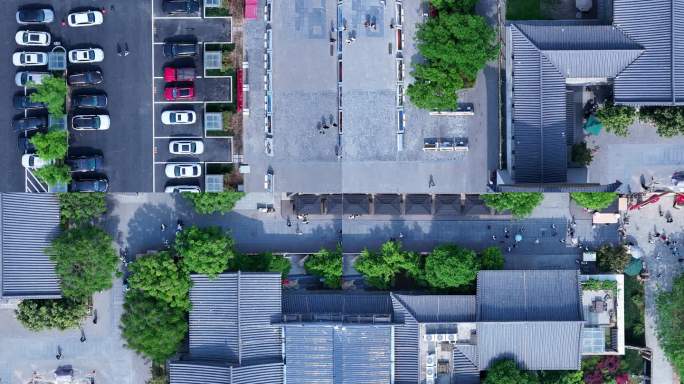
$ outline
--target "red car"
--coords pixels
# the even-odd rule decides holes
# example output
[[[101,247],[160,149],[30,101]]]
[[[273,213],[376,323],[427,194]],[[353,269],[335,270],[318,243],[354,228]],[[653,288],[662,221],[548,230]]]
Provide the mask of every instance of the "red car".
[[[164,92],[164,96],[167,101],[182,100],[190,100],[194,98],[194,84],[191,83],[187,85],[182,85],[166,86]]]
[[[165,82],[189,81],[193,81],[195,79],[196,75],[195,69],[191,67],[183,68],[166,67],[164,70],[164,78]]]

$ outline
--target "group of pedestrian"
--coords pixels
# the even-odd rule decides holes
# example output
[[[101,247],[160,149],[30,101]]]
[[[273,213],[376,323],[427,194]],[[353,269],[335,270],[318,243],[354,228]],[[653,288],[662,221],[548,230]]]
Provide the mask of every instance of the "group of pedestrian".
[[[117,43],[117,52],[118,56],[128,56],[130,53],[127,42],[124,42],[124,44],[123,49],[120,43]]]
[[[331,128],[331,127],[336,128],[338,127],[337,123],[334,123],[334,122],[329,125],[328,123],[324,121],[325,122],[320,123],[317,125],[317,129],[319,134],[325,134],[327,130]]]

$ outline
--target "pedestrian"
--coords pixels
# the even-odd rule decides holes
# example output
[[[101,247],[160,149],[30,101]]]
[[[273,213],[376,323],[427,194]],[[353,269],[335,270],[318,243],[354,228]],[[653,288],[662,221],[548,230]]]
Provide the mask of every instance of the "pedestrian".
[[[97,324],[98,316],[97,310],[95,309],[94,308],[93,315],[93,321],[92,319],[93,324]]]
[[[538,238],[536,238],[534,242],[535,244],[539,244],[540,243],[540,239]]]
[[[504,235],[506,239],[510,238],[510,234],[507,232],[505,232],[505,235]]]
[[[399,233],[399,237],[401,240],[404,236],[402,232]]]
[[[492,235],[492,240],[496,241],[494,240],[496,240],[496,235]]]
[[[559,240],[560,243],[565,244],[566,243],[566,239],[562,238]]]
[[[81,343],[84,343],[86,341],[86,337],[83,333],[80,339]]]
[[[64,19],[62,19],[61,24],[62,27],[66,27],[66,23]]]
[[[160,227],[162,232],[165,231],[166,227],[166,226],[163,222]]]
[[[507,248],[507,252],[510,253],[512,249],[511,246],[508,246]]]
[[[332,44],[336,42],[336,39],[334,37],[330,37],[330,43]]]

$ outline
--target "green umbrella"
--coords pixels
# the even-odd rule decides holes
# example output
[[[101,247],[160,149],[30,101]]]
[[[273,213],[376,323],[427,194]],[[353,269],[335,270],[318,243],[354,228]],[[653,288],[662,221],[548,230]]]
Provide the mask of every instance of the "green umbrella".
[[[626,267],[624,271],[624,274],[631,276],[635,276],[639,274],[641,272],[642,268],[642,261],[639,259],[632,258],[630,262]]]
[[[585,131],[592,135],[598,135],[602,129],[603,127],[602,123],[593,115],[591,115],[587,120],[583,127]]]

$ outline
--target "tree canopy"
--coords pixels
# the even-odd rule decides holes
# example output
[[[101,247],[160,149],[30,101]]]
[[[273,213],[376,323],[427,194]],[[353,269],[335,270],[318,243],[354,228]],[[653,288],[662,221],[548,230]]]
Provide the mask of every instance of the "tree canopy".
[[[447,12],[470,13],[474,13],[475,6],[479,0],[430,0],[430,5],[436,9],[440,12]]]
[[[335,250],[322,249],[316,253],[307,256],[304,266],[307,273],[323,278],[323,284],[332,289],[339,289],[341,286],[341,278],[343,274],[343,264],[341,247],[338,246]]]
[[[543,193],[532,192],[528,193],[526,192],[518,193],[505,193],[485,194],[481,196],[487,206],[499,212],[510,211],[515,217],[520,218],[530,215],[537,206],[543,201],[544,197]]]
[[[482,253],[480,259],[481,265],[481,269],[486,270],[500,270],[504,268],[505,261],[502,253],[500,248],[494,246],[486,248]]]
[[[437,247],[427,256],[425,264],[425,280],[431,287],[443,289],[470,285],[476,280],[477,274],[480,268],[480,264],[475,252],[452,244],[445,244]]]
[[[95,192],[93,193],[62,193],[58,194],[60,205],[60,214],[62,223],[66,225],[70,223],[74,224],[85,223],[101,216],[106,213],[107,209],[105,197],[104,193]]]
[[[611,101],[608,101],[596,111],[596,117],[604,126],[607,132],[610,132],[618,136],[629,136],[629,128],[634,122],[636,118],[636,109],[630,106],[616,105]]]
[[[684,134],[684,107],[674,106],[656,106],[652,107],[644,107],[640,108],[639,115],[641,119],[649,122],[655,126],[659,135],[663,137],[672,137],[678,135]]]
[[[234,264],[231,269],[249,272],[280,272],[286,278],[291,268],[290,260],[281,255],[274,255],[268,251],[267,253],[253,254],[255,255],[239,254],[235,255]]]
[[[486,377],[482,384],[535,384],[539,383],[537,376],[532,373],[520,370],[514,361],[506,359],[507,360],[500,360],[492,364],[487,372]]]
[[[419,264],[419,255],[413,252],[404,251],[399,241],[388,241],[383,244],[379,251],[371,251],[367,249],[363,250],[354,265],[355,269],[364,276],[366,281],[369,285],[379,289],[388,289],[393,285],[396,275],[401,273],[405,273],[414,278],[419,278],[421,275],[421,270]]]
[[[190,310],[190,303],[188,295],[191,283],[188,274],[181,270],[179,266],[175,263],[173,256],[167,252],[156,252],[144,256],[137,259],[129,265],[130,275],[128,279],[130,289],[138,289],[144,292],[147,296],[160,301],[172,307],[186,310]]]
[[[122,336],[126,342],[127,346],[150,359],[155,363],[162,364],[169,358],[174,355],[188,331],[188,326],[185,318],[186,314],[184,310],[172,307],[161,301],[153,299],[140,290],[130,290],[126,295],[121,323]]]
[[[43,160],[53,160],[62,159],[66,156],[68,148],[68,144],[67,140],[68,134],[67,130],[50,130],[44,133],[40,132],[35,134],[34,136],[30,138],[30,142],[35,146],[37,155]]]
[[[33,171],[34,175],[41,180],[47,184],[51,186],[62,184],[66,184],[70,183],[72,179],[70,169],[67,165],[61,164],[50,164]]]
[[[55,329],[64,330],[77,327],[88,312],[88,307],[85,300],[60,299],[56,300],[22,300],[15,311],[18,320],[26,328],[33,331],[40,331],[48,329]]]
[[[612,246],[607,244],[600,247],[597,251],[597,265],[599,270],[603,272],[622,273],[631,260],[631,255],[629,254],[626,246],[622,245]]]
[[[186,272],[203,274],[213,278],[228,269],[230,263],[234,258],[232,238],[224,234],[219,227],[198,228],[195,225],[180,232],[176,238],[175,247],[176,252],[182,257],[182,263]]]
[[[30,95],[31,102],[42,102],[47,104],[48,113],[56,117],[62,117],[65,113],[65,103],[67,91],[67,85],[64,78],[53,76],[45,76],[40,83],[31,85],[36,88],[36,92]]]
[[[239,200],[244,196],[244,192],[227,191],[223,192],[186,193],[182,193],[183,197],[192,203],[196,212],[202,214],[210,214],[218,212],[223,213],[231,211]]]
[[[588,148],[587,143],[583,141],[579,143],[573,144],[571,151],[571,161],[585,167],[591,164],[593,160],[593,154],[592,149]]]
[[[62,292],[65,297],[77,299],[89,297],[93,293],[111,288],[113,278],[117,274],[118,258],[112,244],[112,238],[101,229],[93,226],[85,226],[67,229],[57,237],[46,251],[52,261],[56,263],[55,267],[56,273],[60,276]]]
[[[657,333],[660,344],[669,360],[677,370],[680,376],[684,376],[684,334],[681,327],[684,323],[684,275],[680,275],[673,282],[672,290],[668,292],[661,292],[657,297],[656,301],[658,317],[657,323]]]
[[[601,210],[611,205],[615,199],[619,196],[613,192],[574,192],[570,194],[571,198],[577,202],[577,204],[590,210],[594,210],[596,211]]]

